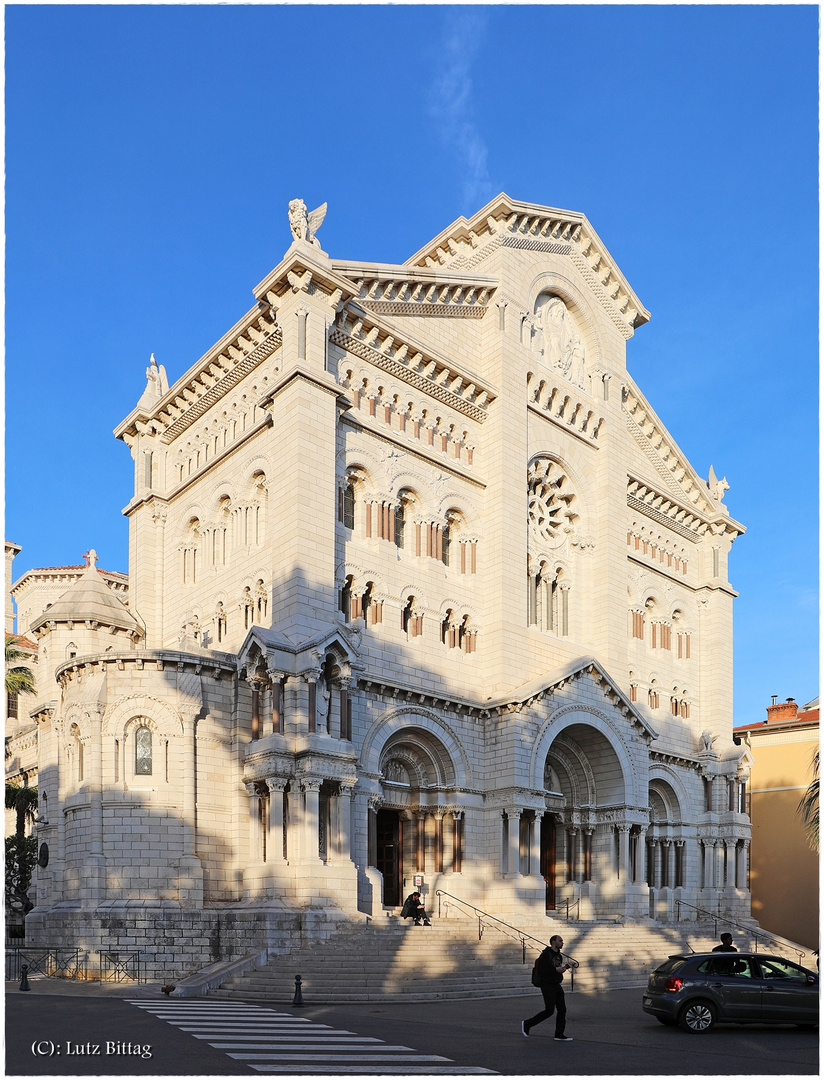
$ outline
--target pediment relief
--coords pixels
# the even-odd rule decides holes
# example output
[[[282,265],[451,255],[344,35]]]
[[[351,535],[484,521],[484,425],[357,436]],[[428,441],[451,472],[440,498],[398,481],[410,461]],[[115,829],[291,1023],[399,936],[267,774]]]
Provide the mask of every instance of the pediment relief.
[[[538,297],[535,305],[532,347],[550,370],[582,390],[589,392],[589,380],[587,372],[587,352],[578,322],[574,314],[562,298],[546,291]]]

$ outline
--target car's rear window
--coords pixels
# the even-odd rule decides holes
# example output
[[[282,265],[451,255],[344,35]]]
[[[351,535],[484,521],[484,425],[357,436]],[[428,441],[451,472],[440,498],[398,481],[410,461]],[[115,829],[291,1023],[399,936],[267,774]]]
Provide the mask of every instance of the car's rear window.
[[[655,969],[655,974],[663,974],[668,975],[680,969],[686,962],[686,958],[678,956],[676,957],[670,957]]]

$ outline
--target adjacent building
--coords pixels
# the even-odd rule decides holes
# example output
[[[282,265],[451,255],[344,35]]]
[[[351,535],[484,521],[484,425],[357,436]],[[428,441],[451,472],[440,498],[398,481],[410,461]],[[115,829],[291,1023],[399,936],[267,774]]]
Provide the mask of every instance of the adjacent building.
[[[799,805],[815,775],[814,760],[820,745],[818,697],[800,708],[794,699],[788,697],[787,702],[768,705],[765,720],[737,727],[734,734],[752,755],[749,795],[749,814],[753,825],[749,883],[752,899],[752,913],[762,926],[812,949],[819,949],[819,855],[810,844],[803,820],[798,811]]]
[[[18,630],[38,643],[39,695],[29,716],[37,731],[38,779],[47,821],[38,830],[49,856],[37,873],[37,906],[27,920],[29,937],[109,943],[118,933],[166,943],[183,968],[200,962],[207,939],[225,956],[269,942],[287,925],[394,909],[415,878],[497,913],[543,913],[571,903],[587,919],[694,917],[696,909],[747,919],[750,825],[742,800],[751,758],[732,734],[732,601],[727,557],[742,528],[725,506],[726,480],[698,475],[626,368],[626,343],[650,316],[585,216],[499,196],[470,219],[460,218],[401,265],[329,258],[315,236],[324,207],[309,215],[300,199],[290,204],[291,247],[255,290],[253,307],[173,385],[152,356],[142,397],[114,433],[130,447],[134,463],[128,580],[98,571],[96,554],[45,606],[17,582]]]

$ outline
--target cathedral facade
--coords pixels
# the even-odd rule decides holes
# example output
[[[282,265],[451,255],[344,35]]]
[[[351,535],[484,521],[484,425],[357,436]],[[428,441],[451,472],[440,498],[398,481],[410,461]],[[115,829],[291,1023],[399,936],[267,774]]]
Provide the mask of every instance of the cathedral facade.
[[[732,600],[727,555],[742,529],[723,503],[726,481],[698,476],[626,369],[626,342],[649,316],[585,216],[499,196],[470,219],[459,219],[402,265],[330,259],[315,236],[324,212],[290,204],[293,241],[279,265],[254,289],[255,306],[171,387],[153,356],[140,402],[116,430],[134,459],[128,583],[98,570],[94,552],[63,593],[19,616],[17,631],[38,644],[38,700],[20,731],[37,730],[37,781],[45,811],[37,836],[48,846],[26,935],[44,941],[80,933],[105,944],[112,925],[144,928],[148,904],[179,949],[229,911],[263,937],[296,913],[349,917],[395,909],[418,880],[431,903],[438,888],[493,913],[513,916],[573,910],[582,919],[687,919],[696,909],[748,918],[747,753],[732,736]]]

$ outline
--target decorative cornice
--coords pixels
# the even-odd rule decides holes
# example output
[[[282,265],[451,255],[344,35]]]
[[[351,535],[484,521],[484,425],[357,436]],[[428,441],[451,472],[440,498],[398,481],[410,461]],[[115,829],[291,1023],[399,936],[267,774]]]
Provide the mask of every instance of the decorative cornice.
[[[632,337],[633,329],[648,320],[649,316],[585,216],[577,213],[515,201],[502,193],[470,219],[459,218],[430,244],[412,257],[406,265],[429,268],[442,267],[457,270],[473,268],[501,246],[569,256],[590,287],[598,297],[607,313],[625,338]]]
[[[553,381],[548,372],[530,372],[527,377],[528,407],[563,430],[570,432],[597,450],[599,437],[604,418],[593,407],[592,401],[585,400],[586,395],[567,382]]]
[[[648,484],[628,475],[627,504],[630,508],[666,527],[693,543],[699,543],[708,528],[708,522],[703,518],[670,497],[662,494]]]
[[[179,436],[247,375],[278,349],[282,343],[282,334],[279,328],[275,328],[226,374],[207,390],[183,413],[168,426],[162,436],[162,442],[169,443]]]
[[[488,403],[496,397],[491,390],[474,381],[444,360],[434,358],[415,348],[411,349],[407,343],[396,343],[392,334],[373,326],[367,329],[362,319],[348,312],[348,319],[342,327],[333,329],[329,337],[333,343],[453,409],[481,423],[486,419]],[[359,339],[358,334],[364,334],[364,339]]]

